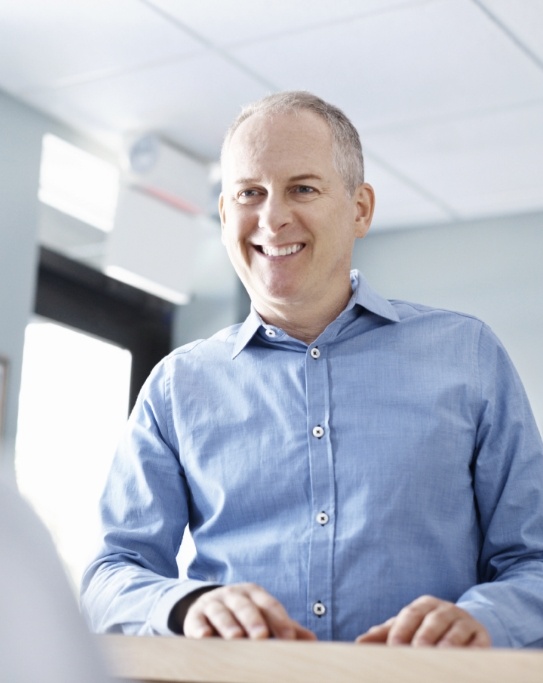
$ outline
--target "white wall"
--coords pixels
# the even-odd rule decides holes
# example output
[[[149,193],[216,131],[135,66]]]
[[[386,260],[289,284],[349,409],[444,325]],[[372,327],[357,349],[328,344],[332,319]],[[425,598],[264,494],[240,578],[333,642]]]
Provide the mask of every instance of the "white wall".
[[[489,324],[506,346],[525,384],[541,431],[543,423],[543,213],[451,225],[436,226],[406,231],[377,231],[357,243],[352,264],[361,270],[375,289],[388,298],[399,298],[461,311],[476,315]]]

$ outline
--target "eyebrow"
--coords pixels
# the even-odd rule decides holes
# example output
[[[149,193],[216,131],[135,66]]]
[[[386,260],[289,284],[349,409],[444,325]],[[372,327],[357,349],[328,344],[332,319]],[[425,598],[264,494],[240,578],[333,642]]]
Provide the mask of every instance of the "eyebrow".
[[[320,175],[312,173],[303,173],[298,175],[290,177],[287,182],[298,182],[304,180],[322,180],[322,177]],[[261,182],[254,178],[246,177],[248,178],[241,178],[236,180],[234,184],[240,184],[242,185],[256,183]]]

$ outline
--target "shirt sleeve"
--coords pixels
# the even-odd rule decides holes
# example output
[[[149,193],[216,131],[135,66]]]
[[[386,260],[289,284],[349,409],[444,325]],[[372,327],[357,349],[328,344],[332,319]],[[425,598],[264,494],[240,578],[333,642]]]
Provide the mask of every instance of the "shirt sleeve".
[[[188,519],[188,488],[175,444],[169,414],[172,405],[169,400],[170,384],[166,360],[155,369],[142,389],[116,453],[100,505],[102,542],[99,551],[83,576],[81,595],[82,610],[91,628],[97,632],[120,632],[132,635],[173,634],[168,627],[168,619],[172,608],[182,598],[197,589],[213,585],[203,581],[179,579],[176,559]]]
[[[480,338],[478,358],[479,383],[481,390],[481,408],[473,467],[474,492],[482,536],[479,570],[480,583],[464,593],[456,603],[488,628],[494,647],[543,647],[543,445],[522,384],[504,348],[487,327],[483,326]]]

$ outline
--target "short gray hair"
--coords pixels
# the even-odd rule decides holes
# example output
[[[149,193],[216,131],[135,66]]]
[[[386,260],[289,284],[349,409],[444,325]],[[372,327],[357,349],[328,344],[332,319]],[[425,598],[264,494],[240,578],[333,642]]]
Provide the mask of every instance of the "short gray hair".
[[[256,114],[270,115],[294,113],[306,110],[314,113],[326,122],[330,130],[332,137],[334,164],[336,169],[341,176],[349,194],[353,195],[357,187],[364,182],[364,165],[362,147],[359,135],[353,124],[343,112],[335,106],[306,91],[287,91],[270,95],[244,107],[227,131],[223,143],[221,153],[221,160],[223,159],[234,133],[245,120]]]

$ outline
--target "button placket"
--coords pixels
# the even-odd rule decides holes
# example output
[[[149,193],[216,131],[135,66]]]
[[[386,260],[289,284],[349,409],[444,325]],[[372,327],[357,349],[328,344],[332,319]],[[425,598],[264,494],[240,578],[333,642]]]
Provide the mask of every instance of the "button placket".
[[[308,595],[314,598],[307,601],[307,612],[309,623],[319,639],[330,640],[333,636],[333,622],[331,609],[333,589],[333,570],[334,512],[335,508],[334,485],[334,462],[330,437],[330,405],[329,366],[328,353],[314,345],[306,349],[305,368],[307,404],[307,428],[310,465],[311,489],[312,525],[308,573]]]

